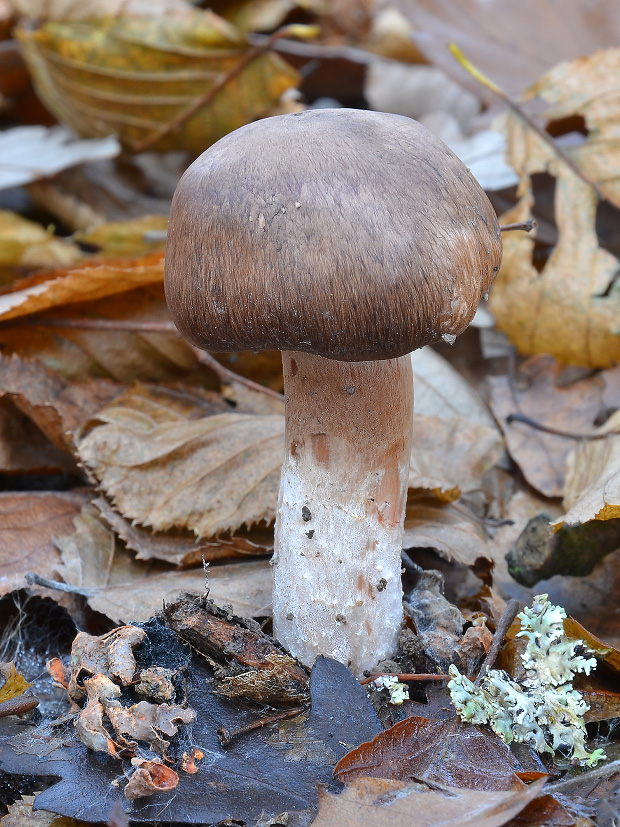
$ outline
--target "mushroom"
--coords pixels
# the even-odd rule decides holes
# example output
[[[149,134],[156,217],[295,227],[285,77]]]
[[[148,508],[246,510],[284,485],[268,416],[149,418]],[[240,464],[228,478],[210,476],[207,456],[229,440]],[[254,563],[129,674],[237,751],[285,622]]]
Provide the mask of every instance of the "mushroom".
[[[462,163],[440,140],[410,118],[368,111],[339,109],[307,111],[268,118],[242,127],[214,144],[190,166],[180,181],[172,203],[166,257],[166,295],[173,319],[182,334],[196,346],[215,351],[282,349],[286,408],[285,454],[276,516],[273,606],[275,636],[301,661],[310,665],[318,654],[333,656],[359,673],[394,653],[402,620],[401,553],[412,427],[413,385],[409,352],[439,339],[451,341],[466,328],[501,264],[501,236],[495,213],[483,190]]]

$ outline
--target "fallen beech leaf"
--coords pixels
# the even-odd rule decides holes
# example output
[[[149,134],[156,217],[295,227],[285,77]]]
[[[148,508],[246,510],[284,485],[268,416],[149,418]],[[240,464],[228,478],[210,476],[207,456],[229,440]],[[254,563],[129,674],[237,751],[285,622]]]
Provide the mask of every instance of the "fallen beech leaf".
[[[520,770],[520,765],[509,749],[498,737],[456,719],[437,721],[421,717],[409,717],[376,736],[372,741],[362,744],[339,761],[334,768],[334,776],[344,784],[356,778],[370,776],[400,780],[415,779],[453,787],[481,790],[512,790],[522,788],[522,783],[515,774]]]
[[[405,516],[405,530],[403,540],[403,548],[434,548],[448,560],[453,560],[471,567],[480,556],[492,560],[491,548],[482,526],[478,520],[459,504],[444,503],[432,497],[424,496],[424,492],[410,491]]]
[[[60,556],[53,544],[53,537],[72,531],[74,518],[79,512],[88,495],[77,493],[30,492],[26,493],[0,493],[0,596],[26,586],[25,573],[35,571],[42,576],[53,577],[60,562]]]
[[[52,444],[32,421],[7,398],[0,399],[0,474],[65,474],[79,476],[80,472],[75,462],[69,455]]]
[[[563,368],[550,356],[543,355],[527,361],[520,369],[512,384],[506,376],[488,376],[491,392],[491,408],[505,435],[509,452],[520,468],[529,484],[548,497],[560,497],[564,491],[566,458],[574,446],[574,440],[540,432],[525,423],[517,422],[507,423],[510,414],[522,414],[545,426],[572,433],[591,433],[602,404],[603,383],[597,376],[581,380],[564,387],[557,386]]]
[[[496,0],[491,4],[481,0],[459,0],[457,5],[450,0],[398,0],[396,5],[414,26],[411,38],[430,62],[441,67],[476,94],[484,96],[485,91],[475,79],[460,67],[446,47],[447,42],[456,42],[466,56],[485,74],[510,94],[517,95],[529,84],[560,61],[574,59],[620,42],[620,22],[614,0],[603,0],[595,8],[585,7],[580,0],[563,0],[561,15],[554,0],[524,0],[516,6],[509,0]]]
[[[104,614],[116,623],[146,620],[160,610],[163,602],[172,603],[185,591],[204,594],[207,585],[203,568],[172,572],[166,567],[137,561],[121,549],[113,534],[98,519],[96,510],[89,505],[74,519],[75,529],[73,534],[56,537],[55,544],[62,554],[62,566],[55,565],[64,581],[86,596],[91,608]],[[262,561],[213,567],[209,572],[209,595],[218,605],[230,604],[239,616],[266,615],[271,601],[272,578],[268,561]]]
[[[0,354],[0,396],[6,396],[39,427],[52,443],[62,450],[72,453],[75,445],[75,437],[78,430],[90,417],[120,394],[122,388],[107,380],[95,380],[82,384],[72,384],[35,361],[25,361],[14,355],[8,359]]]
[[[16,282],[0,298],[0,321],[21,317],[59,306],[97,299],[131,290],[146,285],[163,281],[163,253],[157,252],[132,260],[121,259],[101,262],[88,262],[66,269],[58,269]]]
[[[86,21],[102,17],[159,15],[185,12],[188,8],[188,4],[183,0],[9,0],[10,4],[15,12],[20,16],[40,21],[45,20],[74,21]]]
[[[413,435],[409,475],[409,487],[431,490],[440,500],[449,502],[459,498],[463,493],[480,487],[483,474],[499,460],[503,447],[503,441],[496,428],[471,422],[461,417],[448,420],[414,414]]]
[[[620,292],[613,287],[620,264],[617,258],[599,245],[595,224],[599,197],[592,187],[573,172],[535,132],[514,114],[506,119],[508,143],[508,161],[521,177],[518,193],[521,200],[502,218],[503,224],[533,218],[534,199],[531,175],[547,171],[556,176],[555,209],[559,240],[541,272],[533,265],[532,256],[535,239],[524,233],[514,233],[505,238],[502,269],[491,295],[491,308],[499,327],[522,352],[528,354],[551,353],[563,362],[594,367],[607,367],[620,359],[620,343],[617,321],[620,310]],[[589,134],[584,141],[566,151],[584,174],[600,186],[613,204],[620,204],[620,158],[614,126],[620,110],[620,86],[617,81],[620,64],[620,49],[610,49],[570,63],[560,64],[530,88],[528,95],[540,97],[552,106],[544,115],[551,120],[578,115],[584,117]]]
[[[377,827],[473,827],[499,827],[506,824],[538,795],[545,783],[545,779],[541,779],[518,791],[498,791],[446,788],[439,790],[430,790],[421,784],[383,779],[361,777],[346,786],[343,793],[336,795],[324,791],[320,791],[319,815],[313,823],[313,827]]]
[[[64,126],[47,127],[43,126],[23,126],[3,131],[0,135],[0,155],[2,162],[0,169],[0,189],[24,185],[42,177],[52,176],[64,169],[83,163],[114,157],[120,153],[120,146],[115,137],[111,136],[101,140],[76,140],[74,135]]]
[[[415,413],[427,416],[433,416],[448,420],[458,417],[463,417],[470,421],[491,427],[497,427],[495,422],[487,407],[474,389],[448,361],[428,346],[414,351],[411,355],[414,379]]]
[[[567,477],[563,503],[566,513],[555,521],[555,525],[564,523],[571,525],[582,523],[595,519],[604,520],[620,517],[620,412],[615,412],[597,432],[609,434],[607,439],[585,441],[578,444],[569,455],[567,461]]]
[[[181,418],[175,410],[161,405],[156,419],[150,411],[143,410],[139,398],[129,393],[119,403],[101,411],[79,446],[79,456],[97,478],[104,492],[125,517],[160,531],[174,527],[192,530],[199,537],[209,537],[263,520],[271,521],[274,516],[283,450],[284,417],[223,413],[199,419]]]
[[[19,266],[29,268],[63,266],[71,265],[84,255],[78,247],[55,236],[39,224],[6,210],[0,210],[0,268],[6,268]]]
[[[172,529],[166,532],[152,532],[128,521],[113,508],[103,497],[99,497],[93,503],[104,519],[130,550],[136,551],[136,559],[141,560],[157,559],[180,566],[189,566],[198,564],[204,559],[207,563],[231,558],[266,555],[273,551],[273,528],[256,528],[246,532],[240,531],[229,537],[223,536],[208,542],[199,542],[192,532]]]
[[[116,133],[124,146],[136,148],[146,140],[155,139],[156,150],[184,149],[197,154],[227,133],[255,119],[275,105],[286,90],[297,85],[298,73],[274,52],[258,55],[244,66],[250,47],[239,30],[212,12],[192,9],[183,14],[98,20],[94,23],[49,23],[34,31],[19,27],[16,32],[39,94],[52,112],[82,135],[96,138]],[[211,89],[215,96],[188,118],[181,117]],[[158,140],[158,131],[173,122],[180,117],[179,126]],[[226,78],[223,88],[217,86]]]
[[[5,356],[15,352],[22,358],[37,358],[48,367],[74,381],[84,381],[92,377],[108,377],[127,385],[137,381],[154,382],[173,382],[185,379],[190,374],[194,383],[214,384],[210,370],[201,368],[193,351],[179,336],[169,333],[148,333],[134,330],[135,324],[170,321],[164,297],[163,283],[159,282],[145,287],[118,293],[94,301],[78,303],[47,312],[46,318],[52,326],[46,326],[29,319],[17,319],[15,326],[0,326],[0,345]],[[63,316],[84,321],[85,329],[62,326]],[[90,320],[112,324],[112,329],[87,329]],[[123,273],[119,271],[116,289],[122,289]],[[113,329],[117,322],[122,329]]]
[[[85,827],[88,823],[66,818],[59,818],[57,814],[43,809],[32,810],[37,796],[24,795],[14,803],[7,806],[8,812],[1,820],[2,827]]]

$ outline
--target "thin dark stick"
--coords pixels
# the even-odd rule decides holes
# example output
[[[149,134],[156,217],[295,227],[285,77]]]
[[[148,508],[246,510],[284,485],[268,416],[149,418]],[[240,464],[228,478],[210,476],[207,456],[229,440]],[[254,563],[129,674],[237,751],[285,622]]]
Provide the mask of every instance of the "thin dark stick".
[[[612,432],[593,434],[584,434],[580,433],[563,431],[540,423],[523,414],[516,413],[510,415],[505,419],[508,424],[519,422],[539,431],[552,435],[568,439],[580,441],[588,441],[605,439],[617,434]]]
[[[50,579],[32,572],[26,572],[25,577],[26,583],[30,585],[37,585],[42,587],[88,597],[92,596],[96,593],[96,589],[89,589],[72,586],[63,582]]]
[[[520,604],[516,599],[509,600],[503,613],[497,625],[493,641],[480,669],[479,673],[474,682],[475,686],[479,686],[488,671],[494,664],[501,648],[508,629],[514,620],[519,610]]]
[[[410,573],[418,576],[423,573],[423,568],[413,561],[409,555],[405,551],[401,551],[401,560],[405,569]]]
[[[530,232],[538,226],[537,221],[533,219],[528,220],[523,222],[518,222],[512,223],[505,225],[501,225],[500,228],[501,232],[507,232],[521,230],[526,232]]]
[[[222,365],[208,352],[192,347],[197,358],[200,362],[213,370],[223,384],[228,385],[236,383],[244,385],[250,389],[264,394],[272,398],[283,402],[285,397],[272,389],[255,382],[234,372]]]
[[[308,707],[295,707],[295,708],[263,718],[259,720],[235,730],[231,731],[222,726],[217,729],[217,736],[220,743],[224,747],[229,746],[234,739],[241,736],[270,724],[295,717],[304,712]]]

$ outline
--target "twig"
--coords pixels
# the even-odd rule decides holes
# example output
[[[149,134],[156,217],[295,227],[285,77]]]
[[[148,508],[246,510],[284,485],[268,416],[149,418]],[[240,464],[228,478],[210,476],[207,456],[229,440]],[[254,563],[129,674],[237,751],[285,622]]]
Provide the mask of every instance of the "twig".
[[[295,31],[295,24],[281,28],[275,32],[261,44],[252,47],[231,70],[222,77],[205,93],[193,101],[190,105],[171,120],[158,128],[149,136],[142,141],[132,145],[132,150],[138,154],[151,149],[159,143],[162,139],[176,130],[201,109],[210,105],[217,95],[249,65],[259,57],[269,51],[277,41],[286,37]]]
[[[420,576],[423,572],[423,568],[413,561],[409,555],[405,551],[401,551],[401,560],[405,569],[411,574]]]
[[[492,643],[480,669],[479,673],[474,682],[475,686],[479,686],[488,671],[494,664],[501,648],[508,629],[514,620],[518,612],[520,604],[516,599],[509,600],[501,617],[497,624],[495,633]]]
[[[563,161],[576,175],[596,192],[600,199],[607,201],[620,210],[620,200],[603,188],[580,168],[570,156],[554,141],[553,137],[529,116],[519,103],[510,98],[504,90],[488,78],[469,60],[453,42],[449,47],[451,52],[462,67],[480,83],[500,97],[510,109],[514,111],[547,145],[551,147],[555,155]]]
[[[218,728],[217,733],[218,740],[223,747],[229,746],[232,741],[238,737],[245,735],[255,730],[270,724],[296,717],[306,711],[307,706],[302,706],[271,715],[234,730],[228,730],[222,726]]]
[[[284,402],[284,396],[268,387],[261,385],[246,377],[237,374],[224,366],[213,357],[209,352],[193,347],[194,352],[199,362],[213,370],[223,384],[230,385],[235,383],[244,385],[252,390],[260,392],[272,398]]]
[[[538,226],[536,219],[528,219],[527,221],[521,222],[510,223],[510,224],[500,226],[500,232],[507,232],[521,230],[526,232],[530,232]]]
[[[72,586],[63,582],[50,579],[32,572],[26,572],[25,577],[26,583],[72,594],[75,594],[86,597],[91,597],[96,593],[96,589],[89,589]]]
[[[409,681],[450,681],[452,676],[443,674],[406,673],[401,673],[397,674],[393,673],[376,673],[360,681],[361,685],[369,684],[382,677],[396,677],[400,682]]]
[[[32,710],[37,707],[39,703],[39,699],[30,694],[23,693],[20,696],[12,698],[0,703],[0,718],[6,717],[12,715],[19,715]]]
[[[605,439],[615,435],[615,432],[610,432],[594,434],[585,434],[574,432],[563,431],[540,423],[521,413],[515,413],[507,416],[506,421],[509,424],[516,422],[522,423],[536,430],[556,436],[579,441],[589,441]]]

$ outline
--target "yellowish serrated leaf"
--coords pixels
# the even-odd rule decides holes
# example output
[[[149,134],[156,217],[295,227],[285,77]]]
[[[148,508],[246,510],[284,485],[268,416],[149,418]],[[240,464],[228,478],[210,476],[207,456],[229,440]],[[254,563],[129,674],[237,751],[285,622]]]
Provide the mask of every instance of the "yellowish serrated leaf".
[[[87,137],[102,137],[115,133],[124,145],[135,150],[152,141],[155,150],[182,149],[198,153],[227,133],[255,119],[276,104],[284,92],[298,83],[298,73],[274,52],[255,54],[238,29],[211,12],[194,9],[185,14],[156,17],[107,19],[86,23],[49,23],[33,31],[21,27],[16,32],[40,96],[59,119]],[[175,128],[160,136],[160,129],[175,123]],[[192,111],[199,101],[203,101],[198,110]]]

